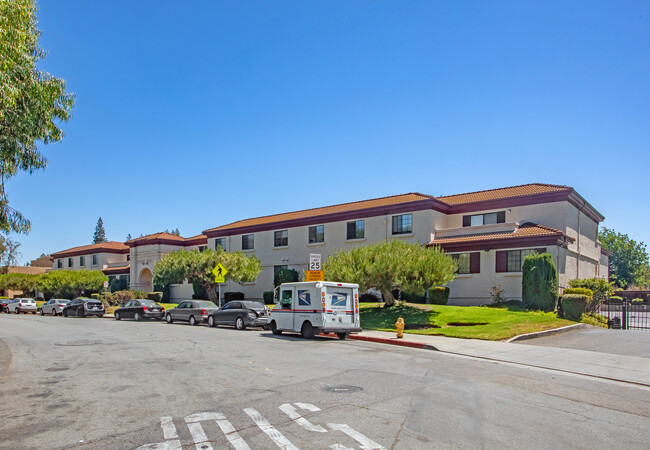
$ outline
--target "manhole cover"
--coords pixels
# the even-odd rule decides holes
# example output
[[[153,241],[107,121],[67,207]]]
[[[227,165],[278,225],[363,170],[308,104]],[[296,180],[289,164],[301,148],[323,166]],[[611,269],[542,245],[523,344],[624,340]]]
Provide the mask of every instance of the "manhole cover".
[[[62,346],[86,346],[95,345],[99,343],[100,342],[95,341],[83,340],[78,340],[76,341],[72,341],[56,343],[55,345]]]
[[[330,386],[323,388],[323,391],[333,393],[342,394],[346,394],[359,392],[363,390],[361,387],[349,385],[339,385],[337,386]]]

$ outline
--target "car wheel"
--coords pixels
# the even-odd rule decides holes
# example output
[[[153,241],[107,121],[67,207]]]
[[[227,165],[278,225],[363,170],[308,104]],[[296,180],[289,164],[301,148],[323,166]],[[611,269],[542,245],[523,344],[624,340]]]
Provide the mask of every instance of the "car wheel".
[[[103,318],[104,315],[103,314],[99,314],[98,317],[99,318]]]
[[[57,313],[55,308],[53,308],[52,311],[52,316],[57,316]]]
[[[337,336],[340,338],[338,339],[344,340],[348,337],[348,333],[337,333]]]
[[[214,316],[210,315],[208,318],[208,326],[213,327],[217,326],[215,321]]]
[[[40,314],[42,317],[44,314],[43,310],[41,307]]]
[[[62,314],[64,317],[68,317],[68,311],[64,309],[62,313]]]
[[[282,334],[282,330],[279,330],[275,321],[272,321],[270,325],[270,328],[273,334],[276,335],[280,335]]]
[[[80,309],[79,311],[78,309],[77,316],[81,318],[85,318],[85,311],[84,313],[83,309]]]
[[[244,330],[246,327],[242,317],[237,317],[236,321],[235,322],[235,328],[238,330]]]
[[[171,315],[169,313],[165,316],[167,324],[171,324],[173,323],[173,319]]]
[[[195,320],[194,316],[190,316],[189,319],[189,325],[194,326],[197,324],[196,319]]]
[[[119,312],[115,312],[114,316],[116,320],[121,320],[120,315],[120,313]]]
[[[139,313],[137,311],[134,315],[134,320],[136,321],[140,321],[142,319]]]
[[[302,324],[301,332],[302,336],[307,339],[311,339],[314,338],[314,331],[313,327],[310,322],[306,322]]]
[[[15,311],[16,314],[20,314],[20,312],[19,308],[16,308]]]

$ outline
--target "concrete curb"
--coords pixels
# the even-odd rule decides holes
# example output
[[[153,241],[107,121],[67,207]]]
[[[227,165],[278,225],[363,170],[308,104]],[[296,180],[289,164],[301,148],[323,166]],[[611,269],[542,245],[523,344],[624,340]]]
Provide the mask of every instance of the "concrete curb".
[[[532,339],[542,337],[573,331],[579,329],[586,328],[588,324],[582,323],[575,324],[563,327],[537,332],[519,335],[509,339],[504,342],[510,343],[522,340]]]
[[[384,338],[372,337],[356,335],[350,335],[349,339],[364,341],[387,344],[428,350],[438,351],[438,349],[432,345],[426,344],[405,340],[399,340],[396,338],[392,339]]]

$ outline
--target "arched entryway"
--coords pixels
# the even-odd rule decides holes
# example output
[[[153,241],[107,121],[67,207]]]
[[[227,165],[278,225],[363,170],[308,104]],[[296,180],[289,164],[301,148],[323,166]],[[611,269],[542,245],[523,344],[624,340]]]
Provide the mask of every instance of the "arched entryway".
[[[153,276],[151,271],[147,268],[143,268],[139,276],[138,281],[138,285],[137,289],[141,290],[145,292],[153,292]]]

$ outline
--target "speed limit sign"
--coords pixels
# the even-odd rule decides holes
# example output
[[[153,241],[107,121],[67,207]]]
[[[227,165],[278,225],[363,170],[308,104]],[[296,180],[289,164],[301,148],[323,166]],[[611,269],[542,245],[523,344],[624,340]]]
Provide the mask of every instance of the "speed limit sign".
[[[318,271],[321,270],[321,254],[310,254],[309,270],[314,270]]]

